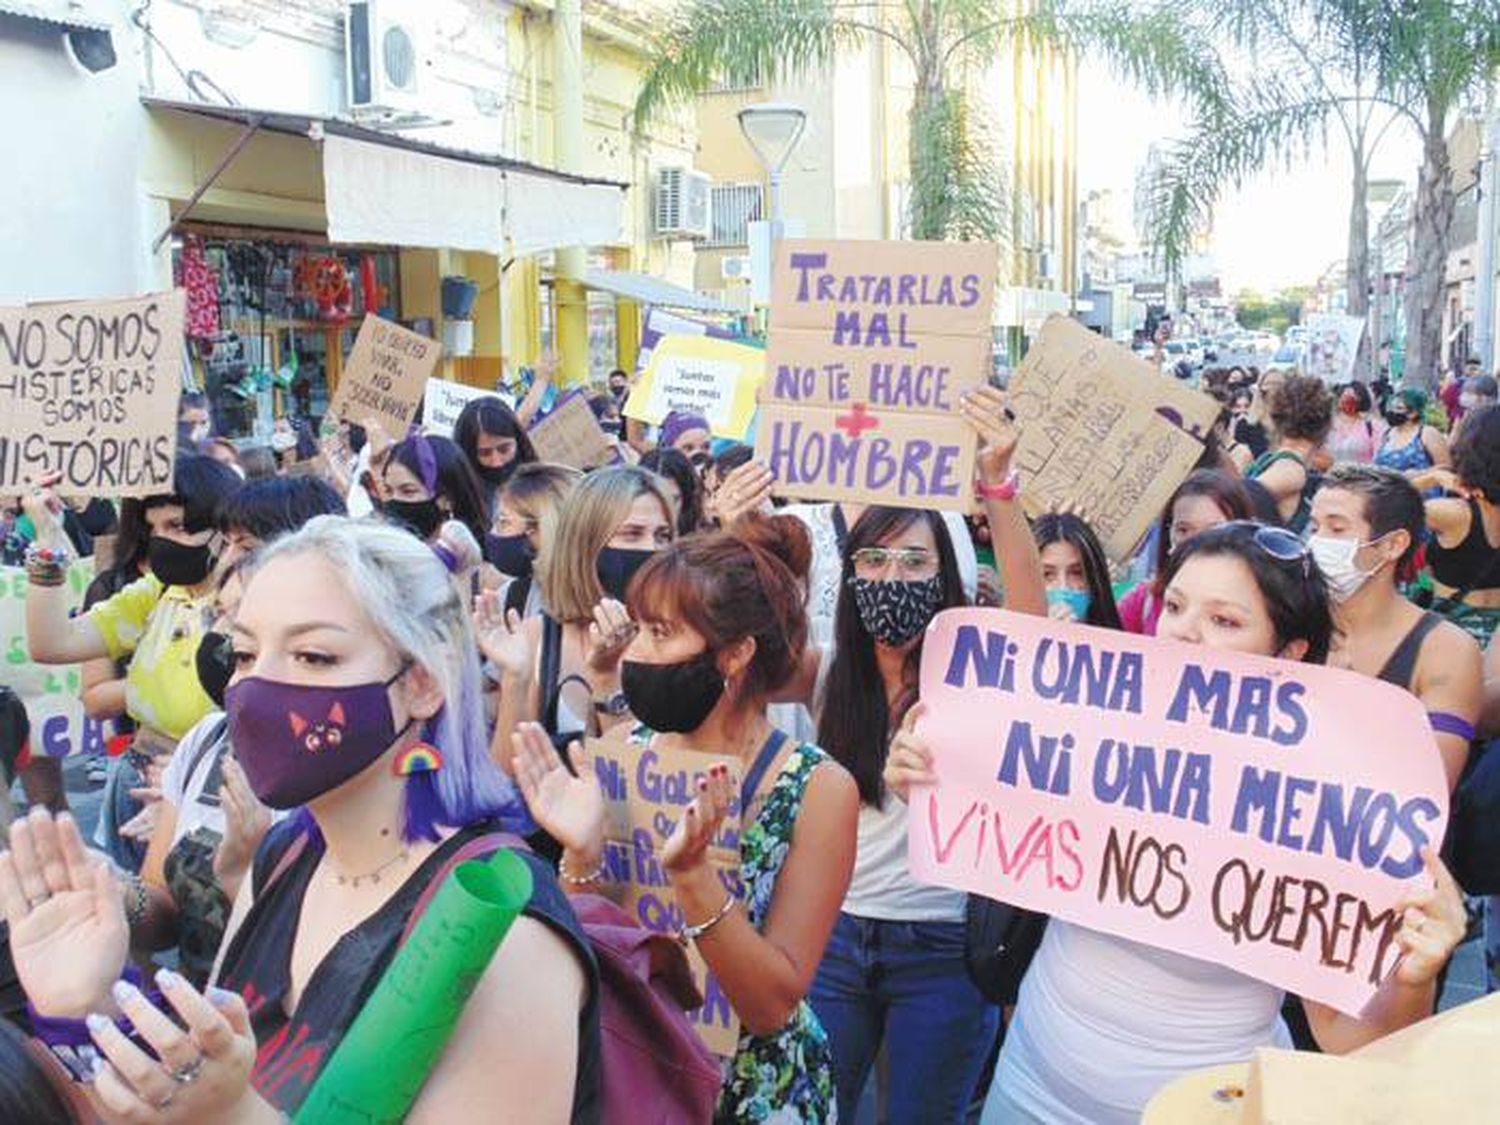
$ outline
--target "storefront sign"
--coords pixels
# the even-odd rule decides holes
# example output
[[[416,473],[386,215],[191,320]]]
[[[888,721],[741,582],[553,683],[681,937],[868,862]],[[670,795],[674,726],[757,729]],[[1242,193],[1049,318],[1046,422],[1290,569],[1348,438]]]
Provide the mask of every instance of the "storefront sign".
[[[674,936],[686,925],[661,860],[662,848],[695,795],[697,782],[720,758],[708,754],[654,749],[628,740],[622,727],[614,734],[588,744],[607,804],[604,864],[604,890],[648,930]],[[725,1058],[737,1052],[740,1019],[695,946],[688,955],[705,1004],[689,1016],[708,1049]],[[727,892],[740,895],[738,813],[727,816],[708,852]]]
[[[171,491],[178,401],[182,385],[185,295],[179,290],[124,300],[66,302],[0,309],[0,494],[19,492],[27,483],[50,473],[62,473],[58,489],[63,495],[83,497],[139,497]]]
[[[658,426],[669,413],[680,411],[701,415],[708,421],[713,435],[738,441],[745,440],[756,408],[756,396],[765,372],[765,351],[751,346],[700,335],[669,335],[658,340],[644,373],[633,388],[623,412],[628,417]]]
[[[1407,692],[1353,673],[991,610],[944,611],[929,629],[922,654],[920,730],[932,748],[937,785],[912,790],[908,859],[915,878],[1013,903],[1092,928],[1226,966],[1355,1016],[1362,1010],[1399,959],[1400,899],[1425,878],[1421,847],[1440,845],[1448,815],[1447,784],[1422,704]]]
[[[613,450],[611,439],[602,431],[585,395],[575,390],[561,395],[552,411],[533,425],[529,431],[529,437],[540,461],[561,464],[586,470],[609,463]]]
[[[961,394],[986,382],[990,361],[991,318],[998,253],[992,244],[967,243],[786,241],[778,249],[772,288],[771,327],[755,455],[773,469],[777,495],[968,511],[973,501],[972,483],[977,435],[957,412]]]
[[[1049,509],[1070,508],[1087,519],[1115,560],[1128,559],[1172,493],[1195,465],[1221,408],[1211,398],[1162,375],[1121,346],[1099,336],[1067,317],[1050,317],[1010,381],[1010,404],[1022,436],[1013,461],[1023,480],[1022,500],[1032,519]]]
[[[406,437],[427,384],[441,357],[440,345],[434,340],[367,313],[346,362],[329,411],[333,417],[362,425],[378,424],[396,441]]]
[[[30,744],[33,754],[61,757],[73,754],[104,753],[106,739],[103,722],[86,717],[81,699],[82,683],[79,665],[43,665],[32,662],[28,654],[25,613],[28,582],[24,567],[0,566],[0,661],[0,684],[13,689],[25,705],[31,729]],[[66,585],[69,611],[78,610],[94,574],[93,559],[76,560],[69,568]]]
[[[425,387],[423,399],[423,431],[429,434],[451,437],[457,420],[465,406],[476,398],[491,397],[497,398],[513,409],[514,403],[510,395],[440,379],[429,378]]]

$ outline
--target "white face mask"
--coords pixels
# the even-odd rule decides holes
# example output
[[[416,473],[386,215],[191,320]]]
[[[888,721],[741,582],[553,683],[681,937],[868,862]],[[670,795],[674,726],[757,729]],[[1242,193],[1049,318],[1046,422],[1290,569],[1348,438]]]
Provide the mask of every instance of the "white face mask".
[[[1354,596],[1373,575],[1379,571],[1380,565],[1369,571],[1360,570],[1355,560],[1357,553],[1365,544],[1356,539],[1344,539],[1316,535],[1309,538],[1307,545],[1310,553],[1324,577],[1330,594],[1335,602],[1342,603]]]

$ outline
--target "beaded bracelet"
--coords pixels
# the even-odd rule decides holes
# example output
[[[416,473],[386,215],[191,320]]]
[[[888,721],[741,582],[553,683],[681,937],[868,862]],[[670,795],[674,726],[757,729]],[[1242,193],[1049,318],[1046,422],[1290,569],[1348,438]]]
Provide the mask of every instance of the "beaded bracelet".
[[[584,886],[596,884],[601,881],[605,871],[605,866],[602,860],[594,870],[582,875],[576,875],[569,872],[565,860],[559,859],[558,868],[558,875],[561,882],[571,886]]]
[[[25,556],[25,565],[29,582],[34,585],[46,587],[62,586],[66,579],[66,570],[71,561],[70,553],[65,549],[44,547],[33,543],[27,550]]]

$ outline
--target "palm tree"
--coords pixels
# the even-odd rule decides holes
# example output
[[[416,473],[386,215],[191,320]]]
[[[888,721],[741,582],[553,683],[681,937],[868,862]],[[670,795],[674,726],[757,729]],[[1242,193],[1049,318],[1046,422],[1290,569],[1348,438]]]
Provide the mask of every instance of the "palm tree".
[[[1446,135],[1456,114],[1500,63],[1500,0],[1222,0],[1193,16],[1204,35],[1253,59],[1257,70],[1193,109],[1195,122],[1188,138],[1169,147],[1148,192],[1148,235],[1172,272],[1224,191],[1267,165],[1304,156],[1336,136],[1348,147],[1353,167],[1347,255],[1348,308],[1352,315],[1366,315],[1369,290],[1367,182],[1371,159],[1392,123],[1410,124],[1423,141],[1424,159],[1415,207],[1413,250],[1409,262],[1406,306],[1407,371],[1419,379],[1435,381],[1441,340],[1442,289],[1454,203]]]
[[[915,80],[909,123],[910,233],[916,239],[1004,239],[1007,202],[980,124],[970,112],[959,76],[969,66],[982,67],[1001,47],[1020,42],[1034,48],[1046,44],[1103,55],[1121,73],[1155,94],[1180,93],[1211,105],[1224,82],[1212,52],[1169,7],[1141,14],[1128,0],[1080,4],[1043,0],[1018,5],[1014,0],[688,0],[671,16],[656,42],[656,61],[646,75],[634,110],[638,128],[663,107],[682,102],[718,83],[745,84],[828,68],[840,53],[885,40],[908,61]]]

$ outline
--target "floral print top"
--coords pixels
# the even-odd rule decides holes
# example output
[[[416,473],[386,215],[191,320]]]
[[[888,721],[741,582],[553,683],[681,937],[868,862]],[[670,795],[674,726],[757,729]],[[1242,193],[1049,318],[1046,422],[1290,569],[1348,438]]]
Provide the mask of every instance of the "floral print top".
[[[832,1073],[832,1058],[827,1035],[805,999],[782,1030],[764,1037],[742,1032],[737,1054],[725,1064],[726,1078],[715,1116],[716,1125],[743,1125],[747,1123],[835,1123],[837,1112]],[[791,846],[795,824],[811,774],[828,756],[816,747],[804,742],[787,756],[755,822],[743,830],[740,843],[742,881],[748,918],[758,930],[765,924],[777,878]]]

